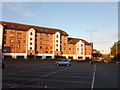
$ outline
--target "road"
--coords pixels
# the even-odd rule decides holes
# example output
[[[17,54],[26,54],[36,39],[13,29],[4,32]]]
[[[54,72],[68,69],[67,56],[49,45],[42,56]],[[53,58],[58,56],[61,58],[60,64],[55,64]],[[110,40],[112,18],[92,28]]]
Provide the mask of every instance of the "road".
[[[78,89],[83,88],[87,88],[91,90],[92,90],[95,88],[106,88],[110,89],[110,88],[114,90],[118,88],[118,65],[120,64],[114,64],[98,63],[94,64],[82,63],[72,63],[72,66],[68,67],[64,66],[55,66],[54,63],[19,63],[21,64],[16,63],[12,64],[7,64],[7,68],[1,71],[3,76],[2,79],[2,88],[8,90],[14,88],[70,88],[70,90]]]

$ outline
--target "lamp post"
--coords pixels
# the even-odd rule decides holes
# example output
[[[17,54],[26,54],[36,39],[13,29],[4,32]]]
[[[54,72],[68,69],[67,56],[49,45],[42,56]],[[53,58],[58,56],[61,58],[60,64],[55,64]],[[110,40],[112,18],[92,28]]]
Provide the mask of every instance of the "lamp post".
[[[93,32],[96,32],[98,30],[87,30],[85,31],[90,32],[90,39],[92,46],[92,52],[91,52],[93,55]],[[91,54],[91,60],[93,58]]]

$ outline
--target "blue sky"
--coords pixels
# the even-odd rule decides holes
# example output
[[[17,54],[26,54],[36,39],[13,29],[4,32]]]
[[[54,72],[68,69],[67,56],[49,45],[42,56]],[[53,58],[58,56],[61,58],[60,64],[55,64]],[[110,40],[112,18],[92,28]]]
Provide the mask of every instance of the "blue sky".
[[[90,33],[89,31],[87,32],[86,30],[98,30],[95,32],[93,32],[93,37],[94,47],[95,49],[109,51],[110,48],[113,44],[118,38],[117,33],[118,35],[118,3],[116,2],[15,2],[6,2],[2,3],[2,20],[4,21],[15,22],[19,23],[28,24],[46,27],[62,29],[68,33],[70,37],[73,37],[85,39],[85,40],[90,41]]]

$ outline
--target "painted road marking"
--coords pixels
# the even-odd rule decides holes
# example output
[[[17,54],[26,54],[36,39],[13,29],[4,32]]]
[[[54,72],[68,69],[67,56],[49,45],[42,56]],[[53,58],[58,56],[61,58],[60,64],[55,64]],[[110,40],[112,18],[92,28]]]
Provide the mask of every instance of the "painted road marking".
[[[10,87],[10,88],[14,88],[20,85],[21,85],[34,81],[48,76],[56,73],[67,69],[71,67],[66,67],[68,68],[64,68],[60,70],[58,70],[56,71],[43,76],[39,78],[33,79],[26,82],[22,83],[21,84]]]
[[[91,90],[93,90],[94,86],[95,79],[96,69],[96,63],[94,66],[93,78],[91,88]]]

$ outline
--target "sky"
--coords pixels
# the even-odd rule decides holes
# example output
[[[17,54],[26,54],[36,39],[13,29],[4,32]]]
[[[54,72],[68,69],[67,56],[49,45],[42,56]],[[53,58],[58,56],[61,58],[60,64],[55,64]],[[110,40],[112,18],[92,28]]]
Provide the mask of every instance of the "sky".
[[[68,33],[69,35],[69,37],[80,38],[85,40],[89,42],[91,42],[91,31],[93,32],[92,36],[93,40],[92,40],[94,44],[93,48],[99,50],[104,50],[108,52],[114,43],[115,42],[118,40],[118,3],[116,2],[3,2],[2,5],[2,21],[4,21],[20,23],[31,25],[35,25],[45,27],[61,29]]]

